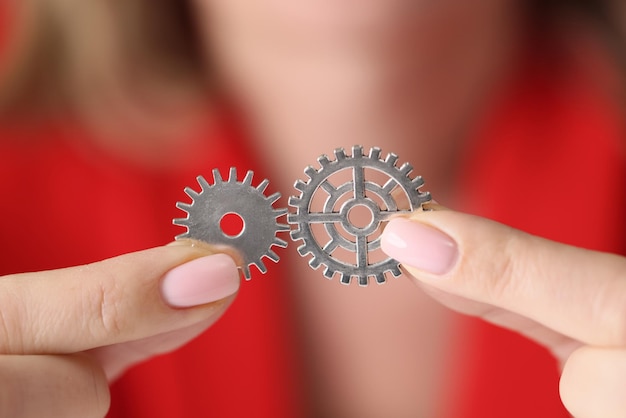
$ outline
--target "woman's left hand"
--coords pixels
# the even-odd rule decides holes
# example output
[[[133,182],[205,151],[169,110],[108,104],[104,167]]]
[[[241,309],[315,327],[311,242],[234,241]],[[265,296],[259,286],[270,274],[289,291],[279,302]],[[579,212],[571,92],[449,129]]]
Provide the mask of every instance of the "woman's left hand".
[[[626,272],[626,258],[616,255],[586,250],[543,239],[482,218],[446,210],[437,210],[416,213],[410,218],[391,219],[382,236],[382,249],[390,256],[396,258],[426,291],[443,304],[460,312],[477,316],[495,324],[514,330],[548,347],[563,364],[560,386],[561,399],[569,412],[578,418],[624,417],[626,412]]]

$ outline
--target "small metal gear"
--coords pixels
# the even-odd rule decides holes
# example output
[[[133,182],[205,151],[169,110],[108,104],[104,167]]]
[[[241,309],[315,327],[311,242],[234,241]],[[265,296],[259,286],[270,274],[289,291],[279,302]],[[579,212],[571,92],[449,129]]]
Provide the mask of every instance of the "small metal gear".
[[[394,215],[410,213],[431,200],[430,194],[417,190],[425,183],[421,177],[411,179],[409,175],[413,168],[408,162],[396,168],[398,157],[391,152],[384,160],[380,158],[381,149],[374,147],[364,156],[362,146],[355,145],[352,149],[352,155],[348,157],[342,147],[333,151],[336,159],[332,161],[325,155],[318,157],[319,169],[309,166],[304,171],[309,178],[307,182],[297,180],[294,186],[300,192],[300,196],[291,196],[289,204],[296,212],[288,215],[288,223],[296,226],[291,232],[291,239],[303,241],[298,250],[302,256],[312,254],[309,264],[314,270],[324,264],[324,276],[330,279],[337,273],[341,274],[340,283],[350,284],[352,277],[358,278],[358,284],[365,287],[373,276],[378,284],[385,283],[385,273],[389,272],[396,277],[401,274],[398,261],[384,255],[380,249],[380,226]],[[369,214],[369,223],[356,224],[349,213],[356,209]],[[341,172],[346,174],[346,170],[352,171],[351,180],[339,185],[334,184],[333,176]],[[409,207],[406,211],[398,209],[397,191],[401,191]],[[368,179],[372,172],[389,178],[381,185]],[[372,256],[376,250],[380,252],[377,261]],[[345,254],[352,256],[352,260],[346,260]]]
[[[231,166],[228,180],[224,182],[218,169],[213,169],[214,184],[210,184],[201,176],[196,177],[202,191],[197,192],[189,187],[185,188],[185,193],[192,199],[191,203],[178,202],[176,206],[187,213],[186,218],[173,219],[173,224],[188,228],[186,232],[176,236],[176,239],[190,238],[213,244],[232,246],[238,250],[243,258],[244,264],[240,267],[247,281],[251,278],[249,266],[254,265],[264,274],[267,270],[261,258],[266,257],[275,262],[279,261],[279,256],[272,250],[272,246],[286,247],[288,243],[276,236],[278,232],[289,230],[289,225],[278,223],[277,218],[286,214],[288,209],[274,209],[273,205],[280,197],[280,192],[267,197],[264,193],[270,181],[265,179],[256,187],[252,186],[253,172],[248,170],[242,182],[237,182],[237,169]],[[221,227],[223,217],[233,214],[240,218],[243,224],[240,232],[235,235],[228,235]]]

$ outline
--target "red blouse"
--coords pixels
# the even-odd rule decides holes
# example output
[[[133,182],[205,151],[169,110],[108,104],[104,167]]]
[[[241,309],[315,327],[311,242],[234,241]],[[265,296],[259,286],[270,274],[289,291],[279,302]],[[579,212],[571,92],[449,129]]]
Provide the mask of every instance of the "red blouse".
[[[553,239],[599,250],[626,253],[625,227],[626,173],[622,119],[618,106],[567,68],[555,68],[538,60],[520,73],[478,129],[457,183],[468,210]],[[219,167],[224,174],[229,166],[255,170],[261,180],[264,167],[245,148],[245,140],[227,123],[217,132],[207,133],[204,161],[172,170],[150,170],[72,145],[74,134],[59,126],[50,126],[33,134],[34,138],[18,138],[6,130],[0,132],[0,237],[3,252],[0,262],[0,274],[48,269],[84,263],[166,243],[181,231],[170,222],[181,215],[173,203],[186,199],[183,188],[195,185],[195,176]],[[301,371],[285,280],[280,264],[270,266],[269,274],[245,283],[233,306],[215,326],[183,348],[135,367],[113,385],[110,417],[159,418],[207,416],[289,418],[305,415]],[[464,321],[464,343],[456,352],[470,368],[458,376],[450,417],[567,417],[558,398],[558,376],[554,361],[544,349],[515,334],[469,318]]]

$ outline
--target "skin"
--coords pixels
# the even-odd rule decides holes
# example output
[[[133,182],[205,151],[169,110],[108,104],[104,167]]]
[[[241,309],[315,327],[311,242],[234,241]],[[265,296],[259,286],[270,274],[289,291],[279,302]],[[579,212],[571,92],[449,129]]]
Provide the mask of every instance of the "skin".
[[[227,91],[241,106],[258,139],[256,152],[272,167],[282,167],[273,177],[281,190],[291,190],[292,180],[302,177],[302,168],[337,146],[381,145],[411,161],[429,181],[429,188],[440,200],[453,201],[453,169],[464,145],[459,134],[489,99],[489,94],[514,65],[521,22],[517,2],[496,0],[409,3],[400,1],[335,2],[270,0],[194,0],[207,51],[214,59]],[[616,394],[626,383],[626,359],[623,329],[626,261],[620,257],[586,251],[539,239],[486,220],[447,210],[412,217],[443,231],[455,241],[459,252],[455,266],[440,278],[405,263],[414,280],[399,280],[385,287],[337,288],[337,283],[323,280],[297,256],[281,261],[291,265],[303,328],[309,330],[306,354],[316,367],[314,394],[320,416],[367,417],[437,416],[448,395],[445,391],[446,349],[453,345],[452,316],[439,303],[519,331],[551,348],[564,364],[561,392],[566,405],[576,417],[619,416],[626,407]],[[156,248],[87,267],[27,274],[42,285],[26,288],[18,275],[0,279],[0,295],[20,294],[0,303],[0,416],[104,416],[108,403],[107,381],[140,360],[184,344],[214,322],[233,297],[197,307],[173,309],[154,291],[150,299],[134,285],[138,281],[155,290],[168,270],[213,251],[185,246]],[[94,284],[91,297],[102,297],[101,288],[124,289],[125,298],[109,299],[143,320],[131,326],[119,320],[114,330],[97,326],[108,322],[70,293],[49,298],[50,292],[70,286],[73,280]],[[44,314],[26,324],[19,306],[33,306],[48,314],[70,313],[63,323],[71,324],[88,319],[97,328],[88,335],[72,335],[73,328],[45,334],[44,345],[35,330],[45,327]],[[494,270],[493,248],[506,241],[513,249],[498,259]],[[574,278],[565,298],[552,292],[565,277]],[[61,383],[62,375],[75,377],[84,393],[77,393]],[[392,382],[372,389],[372,382]],[[599,298],[583,298],[591,291]],[[607,304],[600,296],[613,295]],[[590,388],[584,384],[591,381],[600,383]],[[544,286],[519,286],[533,282]],[[480,246],[471,240],[480,235]],[[145,315],[157,309],[159,316]],[[344,312],[360,312],[359,318]]]
[[[455,261],[446,272],[435,274],[407,262],[402,263],[417,285],[442,304],[457,311],[482,318],[490,322],[516,331],[548,347],[562,364],[560,394],[565,406],[577,418],[622,417],[626,408],[623,390],[626,384],[626,257],[585,250],[545,240],[488,220],[439,208],[439,211],[416,213],[410,220],[437,230],[451,238],[455,244]],[[405,250],[416,253],[424,248],[410,246]],[[496,253],[501,255],[494,259]]]
[[[488,98],[488,92],[505,77],[518,41],[517,5],[507,1],[409,3],[411,2],[369,0],[360,4],[306,1],[295,3],[287,1],[260,2],[251,0],[198,0],[197,4],[206,34],[205,38],[231,96],[238,99],[257,137],[255,152],[271,167],[281,167],[270,178],[282,191],[292,191],[294,179],[303,178],[302,169],[340,145],[348,149],[357,142],[367,149],[377,144],[411,162],[428,181],[428,189],[439,199],[451,200],[455,161],[463,148],[459,132]],[[454,317],[405,280],[384,286],[337,288],[337,283],[320,279],[321,271],[311,271],[304,260],[295,254],[295,246],[289,246],[293,256],[281,260],[292,268],[294,291],[307,334],[304,348],[308,364],[312,364],[310,389],[318,416],[367,417],[437,416],[455,395],[446,392],[450,355],[441,355],[455,346]],[[423,335],[429,335],[425,346]]]
[[[88,265],[50,271],[3,276],[0,280],[0,417],[34,418],[43,416],[65,418],[104,417],[109,407],[108,383],[130,366],[158,354],[174,350],[201,333],[218,319],[234,298],[234,294],[209,303],[183,309],[168,304],[162,294],[161,283],[166,273],[189,262],[214,253],[211,248],[191,243],[178,243],[122,256]]]

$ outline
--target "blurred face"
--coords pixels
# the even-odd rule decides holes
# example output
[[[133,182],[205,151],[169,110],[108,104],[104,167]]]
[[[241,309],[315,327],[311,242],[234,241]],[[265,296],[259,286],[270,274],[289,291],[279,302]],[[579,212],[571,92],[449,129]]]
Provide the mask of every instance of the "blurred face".
[[[293,179],[302,178],[302,169],[315,161],[315,157],[341,146],[363,145],[367,149],[376,144],[412,163],[428,181],[428,190],[443,200],[450,165],[456,160],[449,153],[459,149],[452,135],[504,68],[517,15],[510,0],[194,0],[211,59],[234,97],[243,106],[248,121],[261,140],[251,144],[256,157],[263,160],[266,168],[273,169],[272,183],[285,194],[293,190]],[[402,306],[403,318],[425,318],[424,327],[433,327],[432,305],[397,302],[398,293],[387,293],[379,298],[360,298],[351,292],[336,292],[319,279],[319,272],[303,268],[296,257],[282,261],[291,264],[295,287],[305,312],[308,350],[315,356],[315,369],[323,368],[324,383],[319,383],[320,398],[337,410],[338,415],[371,416],[383,402],[402,410],[402,405],[420,405],[421,411],[433,411],[443,367],[429,353],[445,351],[445,333],[429,332],[428,349],[414,320],[391,327],[370,308],[384,300],[390,306]],[[368,300],[373,304],[365,308],[376,328],[360,327],[347,312],[361,312]],[[370,393],[372,381],[395,382],[378,388],[376,399],[363,399],[363,394]],[[402,347],[380,346],[380,335],[390,335],[386,342],[404,340]],[[426,359],[421,365],[407,367],[408,356]],[[380,352],[396,353],[400,355],[380,356]],[[411,415],[390,412],[389,416]],[[341,411],[360,411],[353,414]]]
[[[208,47],[227,85],[252,116],[267,126],[278,120],[295,125],[306,124],[328,124],[334,126],[352,116],[362,118],[368,105],[374,113],[377,107],[395,110],[399,115],[410,114],[413,120],[421,119],[426,129],[426,121],[453,121],[466,112],[469,98],[498,72],[511,46],[510,41],[519,16],[513,0],[417,0],[194,0]]]

